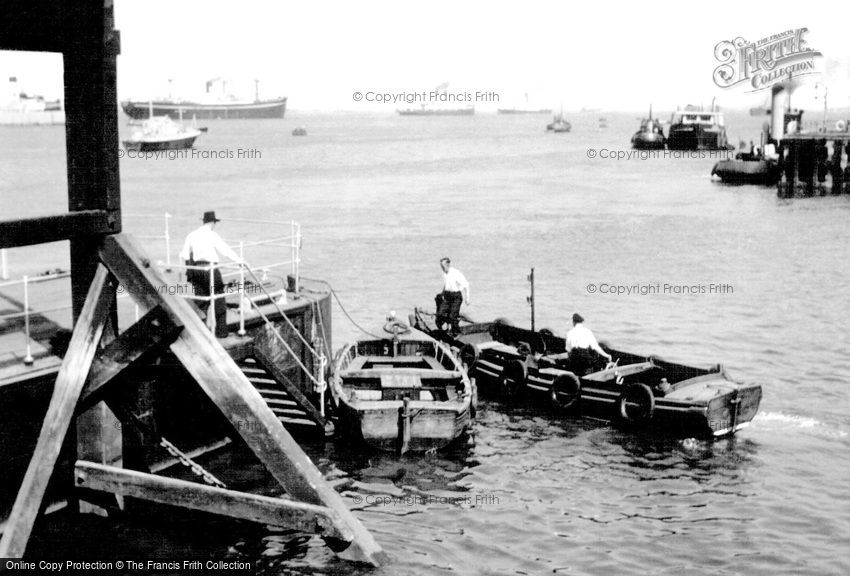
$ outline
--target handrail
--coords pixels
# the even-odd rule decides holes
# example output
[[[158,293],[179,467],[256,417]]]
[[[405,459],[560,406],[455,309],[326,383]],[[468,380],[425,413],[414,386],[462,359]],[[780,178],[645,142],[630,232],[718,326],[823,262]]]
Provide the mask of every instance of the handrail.
[[[171,269],[188,270],[208,270],[210,274],[210,296],[198,296],[187,289],[187,293],[178,295],[188,299],[208,303],[210,328],[215,330],[215,315],[213,311],[216,300],[225,298],[233,291],[216,294],[214,288],[214,270],[222,269],[222,278],[239,277],[239,283],[236,292],[240,294],[239,319],[239,335],[245,335],[245,312],[253,306],[265,317],[256,302],[264,297],[251,298],[245,295],[245,272],[251,276],[270,302],[274,304],[278,313],[288,324],[321,366],[328,360],[323,352],[318,353],[282,311],[275,298],[286,294],[285,288],[270,294],[257,277],[256,271],[261,271],[264,277],[272,270],[288,266],[294,280],[294,290],[298,293],[300,285],[300,253],[302,240],[300,224],[294,221],[277,221],[261,219],[227,218],[228,222],[236,222],[256,224],[271,224],[289,228],[289,234],[268,239],[239,243],[239,254],[244,263],[245,249],[263,246],[275,248],[289,248],[289,259],[277,261],[254,268],[237,265],[216,263],[210,266],[191,266],[180,263],[172,264],[170,220],[173,215],[167,212],[162,214],[142,213],[123,213],[126,218],[164,219],[163,233],[158,235],[136,235],[140,238],[165,241],[165,259],[158,263]],[[26,351],[25,363],[29,364],[33,362],[29,322],[31,315],[70,309],[72,305],[35,310],[30,307],[30,284],[70,277],[70,272],[53,273],[36,276],[25,276],[15,280],[8,280],[7,249],[1,249],[0,254],[0,289],[20,285],[24,287],[24,310],[0,314],[0,320],[23,317],[26,342]],[[323,322],[321,322],[322,340],[327,347]],[[316,384],[320,384],[303,365],[301,366]],[[118,293],[118,299],[124,299],[130,295]],[[136,304],[136,317],[139,318],[139,310]],[[320,378],[324,379],[324,369]]]

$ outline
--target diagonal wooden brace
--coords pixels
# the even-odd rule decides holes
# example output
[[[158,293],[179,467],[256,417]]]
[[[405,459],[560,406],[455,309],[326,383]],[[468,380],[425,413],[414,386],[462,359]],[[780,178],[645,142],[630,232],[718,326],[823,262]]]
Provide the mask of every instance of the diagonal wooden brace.
[[[0,543],[0,557],[18,558],[23,555],[51,476],[73,417],[81,393],[104,330],[115,295],[114,290],[109,283],[109,272],[103,265],[99,264],[80,315],[75,326],[69,346],[60,368],[36,447],[20,488]]]
[[[291,498],[330,508],[341,523],[340,530],[352,536],[346,555],[353,559],[378,565],[385,561],[386,556],[372,536],[347,507],[341,497],[323,478],[320,472],[283,426],[241,370],[203,323],[187,301],[168,292],[166,280],[145,255],[133,239],[122,233],[104,238],[100,254],[102,260],[128,291],[147,308],[161,306],[183,329],[171,346],[172,351],[272,475],[276,478]]]

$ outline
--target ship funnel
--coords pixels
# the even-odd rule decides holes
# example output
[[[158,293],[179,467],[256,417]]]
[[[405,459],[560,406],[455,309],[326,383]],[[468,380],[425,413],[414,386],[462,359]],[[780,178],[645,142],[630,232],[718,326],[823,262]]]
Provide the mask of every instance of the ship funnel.
[[[787,104],[787,95],[786,87],[781,84],[777,84],[772,87],[771,92],[771,134],[772,138],[778,141],[782,139],[784,135],[784,117]]]

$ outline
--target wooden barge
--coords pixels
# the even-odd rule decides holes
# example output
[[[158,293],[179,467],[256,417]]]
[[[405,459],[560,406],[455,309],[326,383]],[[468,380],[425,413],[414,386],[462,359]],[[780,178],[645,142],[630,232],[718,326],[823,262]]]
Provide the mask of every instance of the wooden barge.
[[[455,338],[435,329],[422,312],[416,311],[416,326],[449,343],[457,350],[472,376],[476,378],[480,393],[512,401],[523,398],[547,405],[557,413],[595,418],[631,428],[651,428],[671,436],[716,438],[730,435],[747,426],[757,412],[761,398],[761,386],[745,385],[731,379],[721,365],[699,368],[662,360],[658,357],[629,353],[601,345],[613,357],[611,365],[577,369],[566,350],[565,340],[545,331],[536,332],[496,322],[463,325]]]

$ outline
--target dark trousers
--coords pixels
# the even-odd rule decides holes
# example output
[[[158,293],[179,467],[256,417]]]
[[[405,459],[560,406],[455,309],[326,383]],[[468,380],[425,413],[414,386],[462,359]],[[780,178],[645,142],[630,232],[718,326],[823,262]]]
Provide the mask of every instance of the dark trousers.
[[[205,297],[211,296],[210,289],[210,268],[192,271],[188,278],[193,287],[196,296]],[[216,337],[222,338],[227,336],[228,332],[226,317],[226,303],[224,297],[215,299],[213,308],[215,319],[215,333]],[[213,294],[224,294],[224,289],[223,280],[219,269],[215,269],[213,273]],[[209,301],[196,301],[200,308],[208,313],[209,307]],[[196,261],[195,266],[209,266],[209,263],[204,261]]]
[[[461,291],[455,292],[443,291],[439,296],[436,321],[438,328],[442,328],[444,324],[450,324],[452,333],[456,334],[459,330],[459,315],[461,306],[463,302],[463,296]]]
[[[603,357],[594,350],[589,348],[574,348],[570,351],[569,360],[570,367],[572,372],[579,376],[583,376],[590,373],[603,369],[605,365],[605,361]]]

